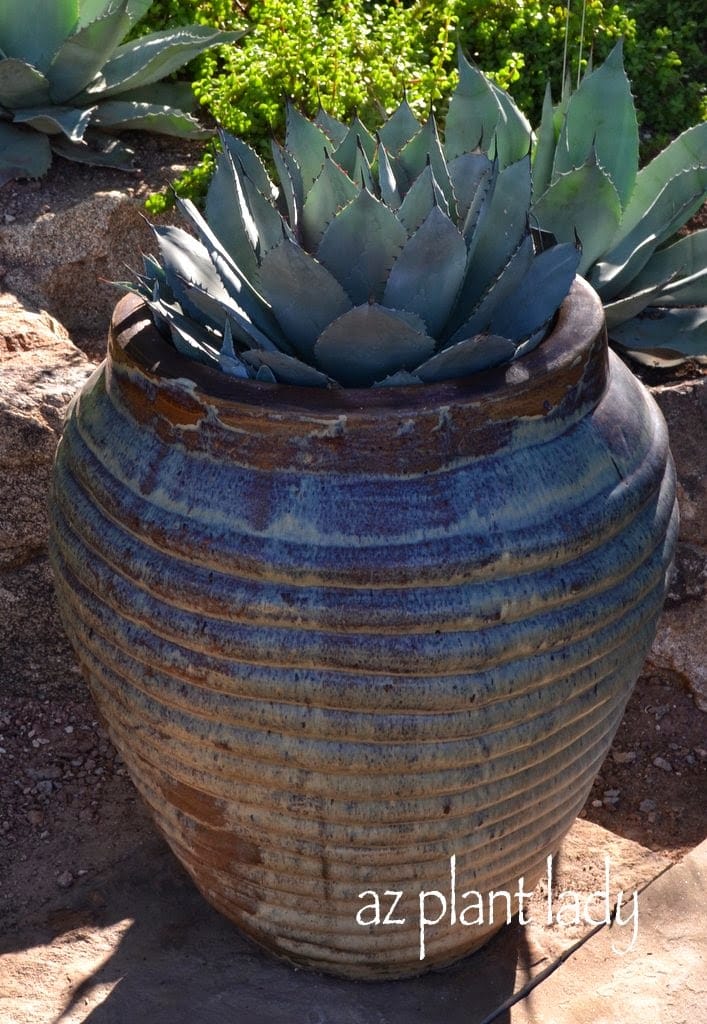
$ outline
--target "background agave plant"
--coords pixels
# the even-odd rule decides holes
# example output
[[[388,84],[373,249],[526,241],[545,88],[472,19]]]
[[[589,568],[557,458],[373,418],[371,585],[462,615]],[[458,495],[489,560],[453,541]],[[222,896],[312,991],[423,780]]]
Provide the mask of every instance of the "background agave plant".
[[[111,136],[115,131],[140,129],[192,138],[207,134],[190,115],[178,108],[191,104],[191,89],[156,83],[207,48],[239,39],[243,32],[223,32],[196,25],[169,32],[151,33],[132,43],[119,44],[151,6],[150,0],[4,0],[0,4],[0,185],[16,177],[40,177],[49,169],[53,152],[73,160],[128,168],[132,151]]]
[[[638,170],[638,131],[635,109],[619,43],[601,67],[585,76],[574,95],[567,88],[561,104],[554,110],[548,87],[534,155],[533,214],[541,226],[567,242],[578,232],[583,249],[579,270],[597,290],[603,301],[611,340],[640,361],[656,365],[677,362],[691,356],[707,356],[707,229],[677,239],[676,233],[707,199],[707,122],[685,131],[647,166]]]
[[[162,260],[146,259],[136,290],[146,298],[158,326],[179,351],[234,376],[302,385],[355,387],[420,383],[462,376],[519,357],[540,342],[574,278],[580,255],[574,243],[536,245],[528,220],[531,191],[528,123],[495,86],[475,75],[463,76],[450,104],[445,144],[441,143],[433,115],[421,126],[404,100],[374,138],[357,118],[348,126],[321,111],[312,122],[288,106],[284,148],[273,142],[273,155],[281,186],[276,187],[253,149],[225,132],[203,217],[190,201],[179,202],[197,238],[176,227],[154,227]],[[485,139],[488,154],[478,148]]]

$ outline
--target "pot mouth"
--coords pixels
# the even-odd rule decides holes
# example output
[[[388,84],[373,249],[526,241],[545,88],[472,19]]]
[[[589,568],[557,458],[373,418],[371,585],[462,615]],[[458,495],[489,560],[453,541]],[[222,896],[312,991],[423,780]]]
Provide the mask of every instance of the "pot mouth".
[[[108,351],[113,367],[137,370],[155,384],[184,383],[193,394],[194,389],[208,399],[223,403],[304,412],[338,413],[368,410],[380,414],[387,410],[395,413],[492,400],[502,400],[508,414],[518,402],[525,407],[529,393],[547,388],[546,412],[558,403],[551,395],[559,379],[569,386],[580,384],[591,364],[593,389],[599,397],[606,384],[606,332],[603,308],[597,293],[578,275],[558,312],[553,329],[537,347],[516,361],[467,376],[434,383],[372,388],[317,388],[234,378],[179,354],[159,332],[143,299],[130,293],[116,304],[111,323]]]

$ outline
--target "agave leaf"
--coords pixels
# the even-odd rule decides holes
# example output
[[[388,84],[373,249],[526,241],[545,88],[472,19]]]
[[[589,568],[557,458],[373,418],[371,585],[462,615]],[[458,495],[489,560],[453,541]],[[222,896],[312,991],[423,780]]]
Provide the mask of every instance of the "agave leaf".
[[[274,384],[278,383],[275,375],[268,365],[263,364],[259,368],[256,374],[255,379],[256,381]]]
[[[550,82],[548,81],[546,87],[543,103],[541,119],[536,136],[532,165],[533,189],[532,193],[534,202],[546,192],[550,185],[554,160],[556,141],[554,123],[554,115]]]
[[[289,352],[289,345],[283,336],[268,304],[231,258],[199,211],[191,201],[177,197],[177,204],[196,231],[200,239],[199,254],[201,260],[206,257],[227,293],[241,312],[245,321],[254,325],[262,334],[258,341],[261,347],[280,347]],[[211,288],[208,281],[198,281],[190,277],[198,285],[217,297],[221,297],[221,290]],[[192,237],[183,233],[192,247],[197,245]],[[208,275],[208,269],[204,267],[204,273]],[[180,235],[178,241],[185,243]]]
[[[475,66],[465,59],[459,47],[458,54],[459,81],[451,97],[445,125],[445,150],[448,161],[479,149],[487,153],[492,146],[495,133],[501,114],[500,103],[486,76]]]
[[[440,207],[448,217],[449,209],[444,195],[437,182],[430,165],[428,165],[415,181],[405,197],[398,211],[398,219],[405,227],[409,235],[414,234],[436,205]]]
[[[614,245],[631,232],[643,219],[669,181],[689,168],[707,165],[707,122],[703,122],[685,131],[638,173],[629,203],[625,210],[619,233],[613,241]]]
[[[53,58],[48,73],[51,83],[52,99],[58,103],[64,103],[89,86],[130,29],[131,21],[127,11],[127,0],[122,0],[112,11],[109,7],[105,13],[96,20],[81,27],[64,41]]]
[[[681,238],[671,245],[654,253],[642,271],[631,283],[631,290],[639,291],[657,284],[661,284],[660,301],[656,302],[657,306],[707,305],[707,229],[701,229]]]
[[[669,181],[646,212],[641,220],[616,246],[606,253],[603,260],[594,266],[589,277],[590,282],[600,293],[604,301],[610,301],[620,294],[643,269],[655,250],[675,233],[701,206],[707,190],[707,166],[684,170]]]
[[[370,298],[379,299],[382,295],[390,269],[407,240],[407,233],[393,212],[366,190],[361,190],[353,201],[327,227],[318,249],[317,258],[337,279],[355,304],[366,303]]]
[[[147,12],[155,0],[128,0],[127,12],[131,19],[132,24],[136,24]],[[86,0],[81,0],[82,5]]]
[[[273,201],[278,198],[278,190],[268,174],[262,161],[256,152],[240,139],[222,129],[219,133],[221,139],[222,147],[230,153],[235,167],[242,167],[246,175],[264,197]]]
[[[434,117],[432,113],[422,128],[403,148],[398,155],[396,163],[396,171],[404,174],[407,180],[407,186],[404,185],[405,191],[413,184],[429,163],[436,180],[444,196],[452,218],[456,217],[454,193],[446,161],[441,146]]]
[[[334,152],[334,159],[339,166],[343,168],[350,177],[354,178],[355,168],[357,160],[359,144],[363,149],[369,162],[370,163],[374,158],[376,147],[375,140],[356,115],[353,120],[344,139]]]
[[[173,343],[178,352],[205,365],[216,366],[218,362],[217,338],[214,334],[182,313],[178,307],[172,306],[159,299],[149,299],[146,304],[152,311],[158,325],[163,324],[168,328]]]
[[[504,268],[490,284],[475,306],[469,300],[462,289],[455,308],[449,322],[450,343],[454,344],[464,339],[486,332],[496,309],[506,302],[514,302],[516,293],[534,258],[534,248],[530,231],[526,234]]]
[[[243,308],[228,295],[221,292],[217,296],[205,289],[201,284],[185,279],[179,274],[170,273],[168,280],[169,289],[184,312],[202,326],[218,331],[224,320],[228,323],[232,336],[236,338],[243,348],[252,348],[254,344],[264,348],[276,349],[272,342],[252,321]]]
[[[227,300],[229,295],[209,256],[209,251],[203,244],[179,227],[152,225],[152,230],[157,240],[162,257],[168,284],[176,297],[181,289],[180,281],[186,281],[197,286],[215,299]]]
[[[527,231],[527,213],[529,206],[531,189],[530,158],[527,156],[499,172],[491,198],[486,205],[486,210],[468,244],[468,274],[473,276],[471,282],[465,282],[464,290],[467,303],[471,303],[471,308],[507,264]]]
[[[385,204],[393,210],[399,210],[401,203],[401,197],[393,168],[382,140],[379,136],[378,159],[378,174],[381,197]]]
[[[149,103],[176,108],[183,111],[193,113],[198,104],[190,82],[154,82],[148,86],[124,91],[120,93],[120,100],[126,102]]]
[[[357,146],[357,156],[354,164],[353,177],[353,181],[370,192],[375,195],[379,191],[378,185],[373,176],[370,163],[363,146],[359,143]]]
[[[301,232],[305,248],[310,251],[315,251],[326,229],[338,212],[355,199],[360,191],[341,167],[327,155],[322,170],[306,197],[302,211]]]
[[[280,194],[281,198],[280,211],[283,215],[287,213],[290,227],[294,235],[298,233],[304,199],[301,174],[295,159],[273,139],[270,144],[281,187]],[[282,202],[284,198],[284,209]]]
[[[530,152],[532,135],[532,129],[526,117],[519,109],[509,94],[491,82],[491,88],[495,97],[498,101],[500,112],[494,137],[494,144],[490,149],[489,154],[492,158],[497,157],[501,169],[521,159]]]
[[[95,129],[89,127],[84,138],[84,143],[76,143],[72,142],[62,135],[55,135],[51,137],[51,150],[65,159],[92,166],[106,166],[129,172],[134,171],[134,151],[115,137],[107,136]]]
[[[379,381],[375,381],[372,387],[377,388],[386,387],[419,385],[423,383],[422,379],[414,374],[404,370],[399,370]]]
[[[285,149],[294,157],[300,170],[305,195],[319,175],[324,164],[325,154],[330,145],[329,140],[324,131],[304,117],[292,104],[288,102],[286,114],[286,134]]]
[[[71,142],[81,142],[87,127],[90,122],[96,108],[90,107],[81,109],[73,107],[63,107],[57,106],[37,107],[14,110],[14,122],[18,124],[27,124],[36,130],[49,135],[53,135],[63,133]]]
[[[277,351],[250,350],[243,353],[243,360],[259,371],[263,367],[270,369],[274,375],[276,382],[305,387],[327,387],[334,383],[329,377],[312,366],[296,358]]]
[[[632,288],[631,295],[623,296],[613,302],[604,305],[604,310],[607,327],[609,331],[626,321],[642,313],[648,306],[656,305],[663,288],[668,282],[662,281],[656,284],[651,285],[639,290]]]
[[[349,130],[347,125],[332,116],[320,105],[319,109],[314,119],[314,124],[323,131],[334,146],[339,146],[345,138]]]
[[[515,344],[507,338],[488,334],[479,334],[464,339],[440,351],[416,368],[414,372],[423,382],[428,383],[465,377],[471,374],[491,368],[508,361],[512,358],[516,350]]]
[[[395,311],[379,305],[366,303],[355,307],[329,325],[316,342],[314,354],[317,365],[334,379],[346,387],[367,387],[401,369],[410,371],[433,352],[435,341],[425,333],[424,325],[420,320],[418,329],[412,326],[413,321],[409,314],[401,318]]]
[[[259,283],[264,295],[295,352],[304,359],[311,360],[316,340],[329,323],[351,308],[352,304],[347,294],[332,274],[291,239],[283,239],[277,247],[269,251],[261,263]]]
[[[232,331],[230,323],[227,319],[224,327],[223,338],[218,359],[219,369],[230,376],[241,379],[248,379],[251,375],[246,365],[237,355],[234,348]]]
[[[493,165],[486,155],[481,153],[468,153],[454,159],[449,163],[448,168],[455,196],[458,222],[464,224],[468,214],[480,190],[485,188],[493,172]]]
[[[388,307],[410,311],[421,317],[429,334],[436,338],[447,321],[465,272],[467,252],[465,241],[448,216],[436,205],[429,214],[407,243],[391,269],[383,296],[383,304]]]
[[[103,16],[107,8],[111,6],[110,0],[79,0],[78,6],[79,10],[78,21],[76,25],[76,30],[83,28],[92,22]],[[125,5],[129,6],[130,0]]]
[[[212,130],[203,128],[193,116],[168,106],[160,106],[152,104],[117,101],[108,101],[98,105],[92,119],[92,123],[101,128],[111,130],[144,130],[176,137],[196,139],[208,137],[213,134]]]
[[[415,135],[419,132],[421,127],[406,99],[404,97],[402,101],[393,113],[380,128],[378,134],[381,141],[390,155],[396,156]]]
[[[49,94],[49,83],[44,74],[24,61],[16,58],[0,59],[0,106],[12,110],[22,107],[30,107],[43,105],[51,102]]]
[[[256,254],[259,262],[265,253],[279,244],[283,236],[289,229],[277,209],[273,206],[272,202],[265,197],[247,175],[240,164],[235,160],[234,165],[235,172],[257,232]]]
[[[168,324],[173,344],[177,351],[193,360],[209,366],[218,366],[218,356],[217,349],[213,346],[208,347],[199,340],[197,325],[185,317],[176,318],[168,320]]]
[[[8,182],[17,178],[38,178],[45,174],[51,165],[51,149],[48,139],[42,134],[0,122],[0,187]]]
[[[621,204],[619,196],[610,178],[597,163],[594,153],[582,166],[559,175],[532,207],[532,213],[542,228],[554,234],[558,241],[569,242],[574,240],[575,234],[582,240],[582,257],[579,267],[579,273],[585,275],[598,258],[606,252],[621,219]]]
[[[88,87],[85,93],[89,96],[100,94],[101,99],[111,97],[128,89],[140,88],[164,78],[207,49],[219,45],[236,42],[245,33],[241,31],[223,32],[202,25],[195,25],[175,30],[152,33],[118,47],[113,56],[103,67],[101,80]]]
[[[462,224],[462,233],[469,249],[478,238],[483,221],[489,214],[499,175],[499,164],[495,159],[489,166],[483,169],[478,186],[470,199],[470,203]]]
[[[520,344],[517,347],[512,361],[516,361],[523,357],[538,346],[543,339],[547,336],[547,325],[543,325]]]
[[[491,332],[520,342],[543,327],[555,313],[566,296],[575,277],[581,254],[573,244],[562,243],[537,255],[515,293],[512,304],[508,303],[493,315],[489,327]]]
[[[0,7],[0,50],[4,56],[18,58],[30,64],[42,72],[46,72],[55,54],[65,39],[75,28],[79,14],[79,0],[27,0],[2,0]]]
[[[679,309],[649,307],[644,313],[612,329],[611,340],[640,362],[653,366],[675,365],[689,358],[704,358],[707,351],[707,306]]]
[[[251,282],[255,280],[257,267],[256,248],[258,239],[257,228],[253,220],[229,151],[225,149],[218,154],[214,173],[209,184],[206,200],[206,218],[220,242],[247,279]]]
[[[570,99],[556,154],[553,177],[584,164],[590,152],[595,149],[599,163],[614,183],[623,207],[627,204],[633,190],[638,169],[638,128],[634,104],[629,82],[623,67],[622,41],[619,41],[601,66],[583,79],[579,88]]]

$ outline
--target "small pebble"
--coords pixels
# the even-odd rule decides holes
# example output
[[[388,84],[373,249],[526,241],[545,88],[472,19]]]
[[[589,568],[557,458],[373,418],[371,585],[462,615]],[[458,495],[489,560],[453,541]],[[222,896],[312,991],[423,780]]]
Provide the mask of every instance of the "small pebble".
[[[68,871],[64,871],[57,877],[56,881],[58,886],[62,888],[69,888],[73,883],[74,879],[72,874]]]
[[[621,751],[615,750],[612,755],[614,761],[618,764],[626,764],[635,761],[637,756],[635,751]]]
[[[641,812],[646,813],[652,812],[656,810],[656,804],[653,800],[645,799],[640,804],[639,808]]]
[[[592,806],[596,808],[600,808],[603,807],[603,801],[598,799],[596,799],[592,801]]]
[[[673,772],[672,765],[666,759],[658,756],[653,759],[653,765],[667,772]]]

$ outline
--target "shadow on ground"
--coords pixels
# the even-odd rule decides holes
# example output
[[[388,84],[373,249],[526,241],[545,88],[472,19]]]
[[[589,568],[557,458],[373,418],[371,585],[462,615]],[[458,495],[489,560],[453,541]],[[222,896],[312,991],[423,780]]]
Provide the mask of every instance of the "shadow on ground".
[[[52,1023],[81,1021],[90,1024],[123,1024],[127,1021],[154,1024],[293,1024],[425,1024],[440,1020],[448,1024],[480,1024],[492,1017],[495,1024],[509,1024],[508,1010],[494,1015],[530,972],[530,955],[523,928],[512,923],[487,946],[450,969],[407,981],[366,983],[344,981],[297,969],[276,960],[250,943],[226,920],[206,904],[162,841],[157,838],[94,881],[93,887],[23,927],[17,935],[0,943],[0,954],[35,947],[49,973],[56,973],[64,989],[64,1004],[57,1003]],[[76,970],[76,948],[86,941],[86,965],[99,963],[80,978],[72,976],[70,985],[61,964],[61,946],[73,949],[73,959],[64,966]]]

